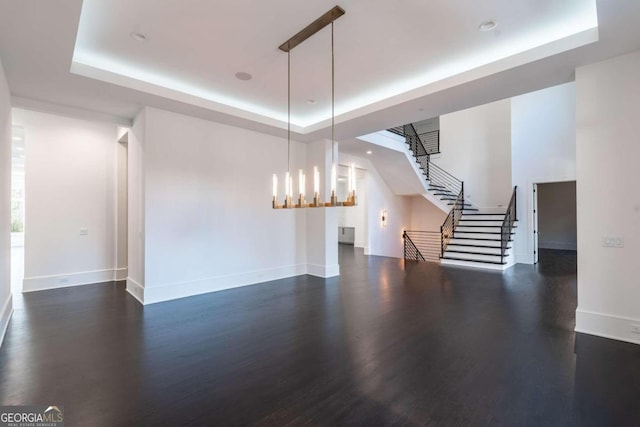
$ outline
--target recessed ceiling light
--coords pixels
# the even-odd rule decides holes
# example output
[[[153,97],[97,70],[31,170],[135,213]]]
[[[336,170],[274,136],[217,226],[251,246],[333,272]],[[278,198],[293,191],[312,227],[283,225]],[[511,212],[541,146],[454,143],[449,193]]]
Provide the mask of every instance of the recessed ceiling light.
[[[252,75],[246,72],[237,72],[236,74],[235,72],[235,77],[240,80],[247,81],[252,79]]]
[[[312,105],[316,104],[316,100],[314,99],[307,99],[307,103],[311,105]]]
[[[15,147],[15,149],[19,151],[23,151],[25,149],[22,147]]]
[[[12,139],[14,141],[21,141],[22,139],[22,137],[18,136],[13,136]]]
[[[480,31],[485,32],[490,31],[496,28],[497,27],[497,23],[495,21],[491,20],[483,22],[478,27]]]
[[[144,34],[139,32],[135,32],[135,31],[130,33],[130,37],[137,41],[141,41],[142,42],[147,40],[147,36]]]
[[[373,153],[371,152],[373,151],[369,150],[365,152],[367,153],[366,154],[370,155]]]

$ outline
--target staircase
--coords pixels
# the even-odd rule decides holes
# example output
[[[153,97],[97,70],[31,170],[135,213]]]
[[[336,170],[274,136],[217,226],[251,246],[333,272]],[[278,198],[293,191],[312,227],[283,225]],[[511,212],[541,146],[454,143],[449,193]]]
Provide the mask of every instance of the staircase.
[[[483,268],[500,269],[512,264],[511,255],[512,244],[514,232],[513,227],[508,233],[503,243],[503,224],[506,213],[482,213],[463,210],[459,221],[441,256],[441,264],[446,265],[454,265],[474,267],[484,264]]]
[[[448,215],[441,228],[438,239],[424,239],[425,233],[434,233],[421,231],[407,231],[402,235],[405,242],[405,260],[425,261],[434,260],[433,253],[437,253],[440,264],[499,270],[504,270],[513,265],[512,246],[516,217],[516,189],[515,186],[506,212],[481,212],[465,200],[463,182],[430,161],[430,156],[439,152],[439,134],[435,144],[433,135],[419,135],[411,124],[388,130],[403,136],[419,167],[428,183],[428,191],[442,202],[451,207]],[[427,147],[424,143],[425,139],[430,142]],[[425,257],[423,253],[430,255]]]
[[[418,166],[428,183],[428,192],[446,205],[451,206],[463,207],[468,210],[477,211],[473,206],[465,201],[458,201],[458,196],[463,189],[463,182],[441,168],[431,161],[431,155],[440,153],[439,148],[439,131],[433,131],[419,135],[412,124],[408,124],[403,126],[390,129],[388,130],[392,132],[404,136],[407,144]]]

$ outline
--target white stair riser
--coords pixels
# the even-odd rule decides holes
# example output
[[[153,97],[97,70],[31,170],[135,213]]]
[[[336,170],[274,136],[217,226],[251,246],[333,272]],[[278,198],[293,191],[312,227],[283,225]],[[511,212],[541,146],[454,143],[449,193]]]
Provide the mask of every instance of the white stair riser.
[[[465,261],[451,260],[441,259],[441,265],[448,266],[459,267],[474,268],[486,270],[490,270],[503,271],[510,267],[511,265],[488,264],[484,263],[478,263],[471,261]]]
[[[478,245],[482,246],[501,247],[501,241],[492,241],[488,240],[472,239],[469,240],[465,239],[455,238],[450,240],[450,244],[457,244]]]
[[[477,220],[468,220],[463,221],[460,221],[458,226],[472,226],[470,225],[476,226],[497,227],[501,227],[503,222],[502,220],[481,221]]]
[[[500,221],[500,225],[504,219],[504,215],[467,215],[463,214],[461,218],[463,219],[472,220],[476,220],[480,219],[485,220]]]
[[[475,233],[471,232],[473,233],[454,233],[455,237],[461,237],[475,239],[500,239],[501,235],[499,234],[489,234]]]
[[[487,255],[469,254],[445,251],[445,257],[447,256],[457,258],[459,258],[470,261],[487,261],[500,262],[500,254],[492,255]],[[505,260],[508,255],[505,255]]]
[[[453,244],[449,244],[446,251],[460,251],[458,253],[462,254],[464,252],[474,252],[493,255],[500,255],[501,251],[501,247],[489,248],[480,247],[476,247],[458,246]]]
[[[481,232],[501,233],[501,227],[499,226],[495,227],[491,226],[471,227],[463,225],[459,224],[455,231]]]

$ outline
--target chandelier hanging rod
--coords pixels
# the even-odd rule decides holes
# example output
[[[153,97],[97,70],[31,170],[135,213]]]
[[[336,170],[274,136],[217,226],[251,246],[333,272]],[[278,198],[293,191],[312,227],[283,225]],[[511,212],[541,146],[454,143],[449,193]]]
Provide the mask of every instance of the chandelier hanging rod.
[[[279,49],[285,52],[288,52],[333,22],[346,13],[340,6],[336,6],[327,12],[279,46]]]

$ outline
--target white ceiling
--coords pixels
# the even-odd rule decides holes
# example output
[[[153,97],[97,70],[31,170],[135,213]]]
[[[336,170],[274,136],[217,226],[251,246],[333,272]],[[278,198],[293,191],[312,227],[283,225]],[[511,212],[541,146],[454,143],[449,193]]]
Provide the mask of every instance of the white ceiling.
[[[129,123],[143,104],[282,136],[286,109],[286,56],[276,46],[336,4],[322,0],[303,2],[291,0],[217,2],[213,1],[104,0],[0,0],[0,52],[15,105],[42,110],[57,104],[70,113],[80,109],[94,111],[96,117],[116,117],[121,123]],[[336,21],[336,52],[337,138],[342,139],[524,93],[573,79],[574,67],[640,49],[640,2],[636,0],[597,0],[598,42],[596,38],[594,0],[486,0],[478,3],[465,0],[406,0],[398,3],[379,0],[351,0],[341,4],[347,14]],[[329,34],[327,28],[292,51],[294,138],[308,140],[327,136],[330,86]],[[494,18],[499,24],[495,32],[482,33],[477,30],[479,22]],[[253,80],[244,83],[233,76],[238,70],[254,74]],[[128,36],[132,30],[145,33],[149,41],[139,42]],[[308,97],[317,100],[315,105],[306,104]]]

